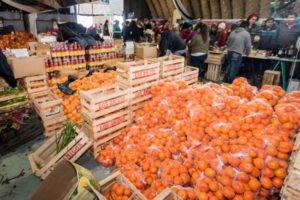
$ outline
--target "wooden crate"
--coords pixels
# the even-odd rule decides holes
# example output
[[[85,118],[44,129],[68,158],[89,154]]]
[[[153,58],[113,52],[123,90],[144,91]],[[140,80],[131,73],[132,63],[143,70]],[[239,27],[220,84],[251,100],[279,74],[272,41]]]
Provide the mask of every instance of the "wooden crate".
[[[38,149],[33,153],[28,156],[29,162],[33,173],[37,176],[41,178],[42,180],[46,178],[53,169],[56,164],[62,160],[65,159],[75,162],[78,159],[92,146],[92,143],[84,133],[79,131],[78,134],[72,142],[71,142],[63,149],[58,153],[56,151],[57,145],[56,143],[57,139],[56,135],[47,140],[45,144],[44,144]]]
[[[92,146],[91,151],[92,156],[96,159],[98,156],[100,152],[100,151],[104,150],[106,146],[112,143],[116,137],[120,135],[122,133],[123,129],[120,130],[116,132],[112,133],[111,133],[107,135],[104,137],[98,139],[94,141],[93,142]],[[90,130],[87,128],[85,123],[83,123],[83,130],[88,133]],[[89,134],[91,134],[90,132]]]
[[[188,85],[190,85],[194,84],[198,82],[199,70],[199,68],[188,66],[185,69],[185,70],[182,75],[182,80],[188,83]]]
[[[63,130],[63,128],[67,122],[68,121],[66,116],[65,115],[61,115],[61,116],[51,119],[44,121],[43,122],[44,130],[45,128],[44,135],[47,137],[51,137],[59,133]]]
[[[62,99],[57,98],[57,96],[52,93],[50,89],[46,91],[30,94],[30,98],[33,104],[36,111],[42,119],[44,121],[48,120],[49,119],[53,119],[62,115],[63,115]]]
[[[300,186],[299,188],[300,182],[300,171],[298,170],[293,170],[295,171],[290,171],[286,178],[284,182],[284,184],[281,190],[281,199],[286,200],[298,200],[300,196]]]
[[[206,58],[206,63],[210,64],[221,65],[223,64],[225,59],[225,55],[222,53],[210,52],[208,55],[207,60]]]
[[[156,196],[153,200],[181,200],[181,198],[174,192],[169,188],[167,188],[164,190]]]
[[[159,78],[159,62],[152,60],[148,59],[150,60],[144,60],[129,62],[121,62],[117,63],[118,81],[122,84],[129,86],[134,86],[149,82],[157,81]]]
[[[123,175],[118,171],[117,171],[106,178],[100,181],[99,180],[100,188],[100,193],[104,194],[106,191],[110,191],[113,184],[116,183],[121,183],[125,185],[127,187],[132,190],[132,196],[128,199],[133,199],[136,197],[141,200],[147,200],[147,199],[132,183]],[[102,198],[104,199],[99,199],[102,200],[106,200],[106,198]]]
[[[40,76],[26,77],[24,80],[24,84],[29,94],[43,91],[48,90],[47,79],[46,75],[38,75]]]
[[[2,102],[10,100],[17,98],[21,98],[24,97],[25,99],[25,101],[20,102],[9,105],[4,106],[0,107],[0,113],[10,112],[11,111],[17,108],[24,107],[28,107],[29,105],[28,97],[28,93],[26,92],[21,92],[17,94],[13,94],[0,97],[0,102]]]
[[[111,114],[106,115],[106,116],[95,119],[90,119],[83,114],[84,124],[85,128],[87,129],[86,133],[89,138],[96,143],[96,141],[105,137],[110,134],[114,133],[119,130],[122,129],[127,126],[130,125],[130,113],[129,109],[125,109]]]
[[[117,84],[113,84],[115,85],[106,86],[99,88],[87,91],[81,91],[80,93],[81,109],[82,113],[86,115],[88,118],[92,119],[96,119],[100,117],[128,107],[129,105],[129,91],[121,86]]]
[[[163,79],[167,78],[168,77],[182,74],[184,70],[185,62],[185,58],[181,56],[171,55],[167,56],[166,56],[158,58],[158,60],[160,63],[160,78]]]
[[[129,88],[130,92],[130,106],[132,106],[138,103],[146,101],[152,98],[151,91],[151,87],[158,82],[151,82],[149,83],[148,83],[134,87]]]
[[[208,80],[215,81],[220,81],[221,79],[221,71],[222,65],[216,64],[208,64],[208,69],[206,73],[206,77]]]
[[[262,84],[263,85],[267,85],[265,84],[272,85],[279,85],[280,83],[281,72],[279,71],[266,70],[264,73]]]

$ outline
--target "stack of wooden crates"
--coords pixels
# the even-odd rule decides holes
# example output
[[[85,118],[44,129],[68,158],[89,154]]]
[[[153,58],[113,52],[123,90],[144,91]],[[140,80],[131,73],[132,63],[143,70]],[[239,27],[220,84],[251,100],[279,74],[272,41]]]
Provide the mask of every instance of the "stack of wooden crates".
[[[55,95],[51,91],[48,87],[47,82],[47,75],[38,75],[40,76],[26,77],[24,80],[24,84],[29,94],[33,106],[38,114],[41,118],[44,126],[45,131],[44,134],[46,137],[50,137],[61,131],[67,122],[67,118],[64,114],[62,104],[62,99],[60,99]]]
[[[182,79],[182,75],[185,69],[185,58],[181,56],[173,55],[170,55],[166,56],[158,58],[158,60],[160,64],[160,80],[168,80],[166,79],[175,80],[180,80]]]
[[[129,99],[129,93],[128,89],[123,87],[118,84],[113,84],[115,85],[106,86],[99,88],[80,92],[81,110],[83,121],[82,126],[83,130],[89,138],[93,143],[92,149],[92,153],[95,158],[97,157],[100,151],[116,137],[120,135],[123,129],[128,126],[131,122],[130,118]]]

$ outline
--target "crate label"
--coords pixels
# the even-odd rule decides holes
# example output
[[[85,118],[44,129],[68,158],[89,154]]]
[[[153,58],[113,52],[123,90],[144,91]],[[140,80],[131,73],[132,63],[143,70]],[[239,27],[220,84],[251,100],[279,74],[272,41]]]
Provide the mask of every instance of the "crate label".
[[[116,118],[110,121],[104,123],[98,126],[99,127],[99,131],[103,131],[117,125],[122,123],[126,121],[126,120],[125,116],[121,116],[121,117]]]
[[[151,94],[151,89],[149,88],[145,88],[147,89],[140,90],[135,92],[133,98],[136,98],[146,96],[150,94]]]
[[[58,107],[56,107],[52,109],[46,111],[45,114],[46,117],[49,116],[56,114],[60,112],[60,108]]]
[[[116,105],[124,101],[125,100],[125,96],[123,96],[121,97],[109,100],[102,102],[99,103],[99,108],[100,110]]]
[[[154,69],[150,69],[148,70],[144,70],[133,73],[133,79],[141,78],[154,75],[156,74],[156,70]]]
[[[163,71],[167,71],[165,72],[177,69],[182,67],[182,64],[175,64],[173,65],[168,65],[164,67],[166,69]]]
[[[82,148],[83,144],[79,143],[77,144],[70,150],[64,155],[64,158],[68,160],[72,157]]]

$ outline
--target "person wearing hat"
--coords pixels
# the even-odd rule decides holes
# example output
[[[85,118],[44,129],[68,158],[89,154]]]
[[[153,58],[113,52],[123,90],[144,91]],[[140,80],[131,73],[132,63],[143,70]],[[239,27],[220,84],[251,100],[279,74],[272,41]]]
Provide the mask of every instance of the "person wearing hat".
[[[247,29],[250,34],[252,43],[252,45],[255,47],[253,48],[257,47],[259,35],[261,30],[261,28],[258,24],[257,26],[257,21],[259,20],[259,16],[255,13],[254,13],[250,15],[249,15],[247,19],[247,21],[249,25]]]
[[[145,30],[149,30],[148,29],[152,30],[152,26],[148,18],[144,18],[144,24]]]
[[[218,34],[217,39],[218,37],[217,44],[216,46],[220,48],[226,45],[227,37],[226,26],[227,25],[223,22],[219,24],[218,27]]]

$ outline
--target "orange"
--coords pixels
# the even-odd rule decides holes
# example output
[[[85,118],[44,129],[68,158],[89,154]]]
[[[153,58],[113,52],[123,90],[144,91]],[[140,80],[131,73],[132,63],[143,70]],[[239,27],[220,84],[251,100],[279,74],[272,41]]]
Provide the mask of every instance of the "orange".
[[[251,190],[253,191],[257,191],[261,186],[260,182],[256,179],[255,178],[251,178],[248,184]]]
[[[223,194],[226,198],[231,199],[235,196],[235,192],[231,187],[227,186],[226,185],[223,189]]]
[[[261,185],[265,188],[267,189],[271,189],[273,185],[272,180],[270,178],[266,177],[263,177],[259,180],[261,181]]]
[[[253,161],[255,167],[257,167],[258,169],[262,169],[266,166],[265,165],[264,159],[260,158],[255,158]]]

